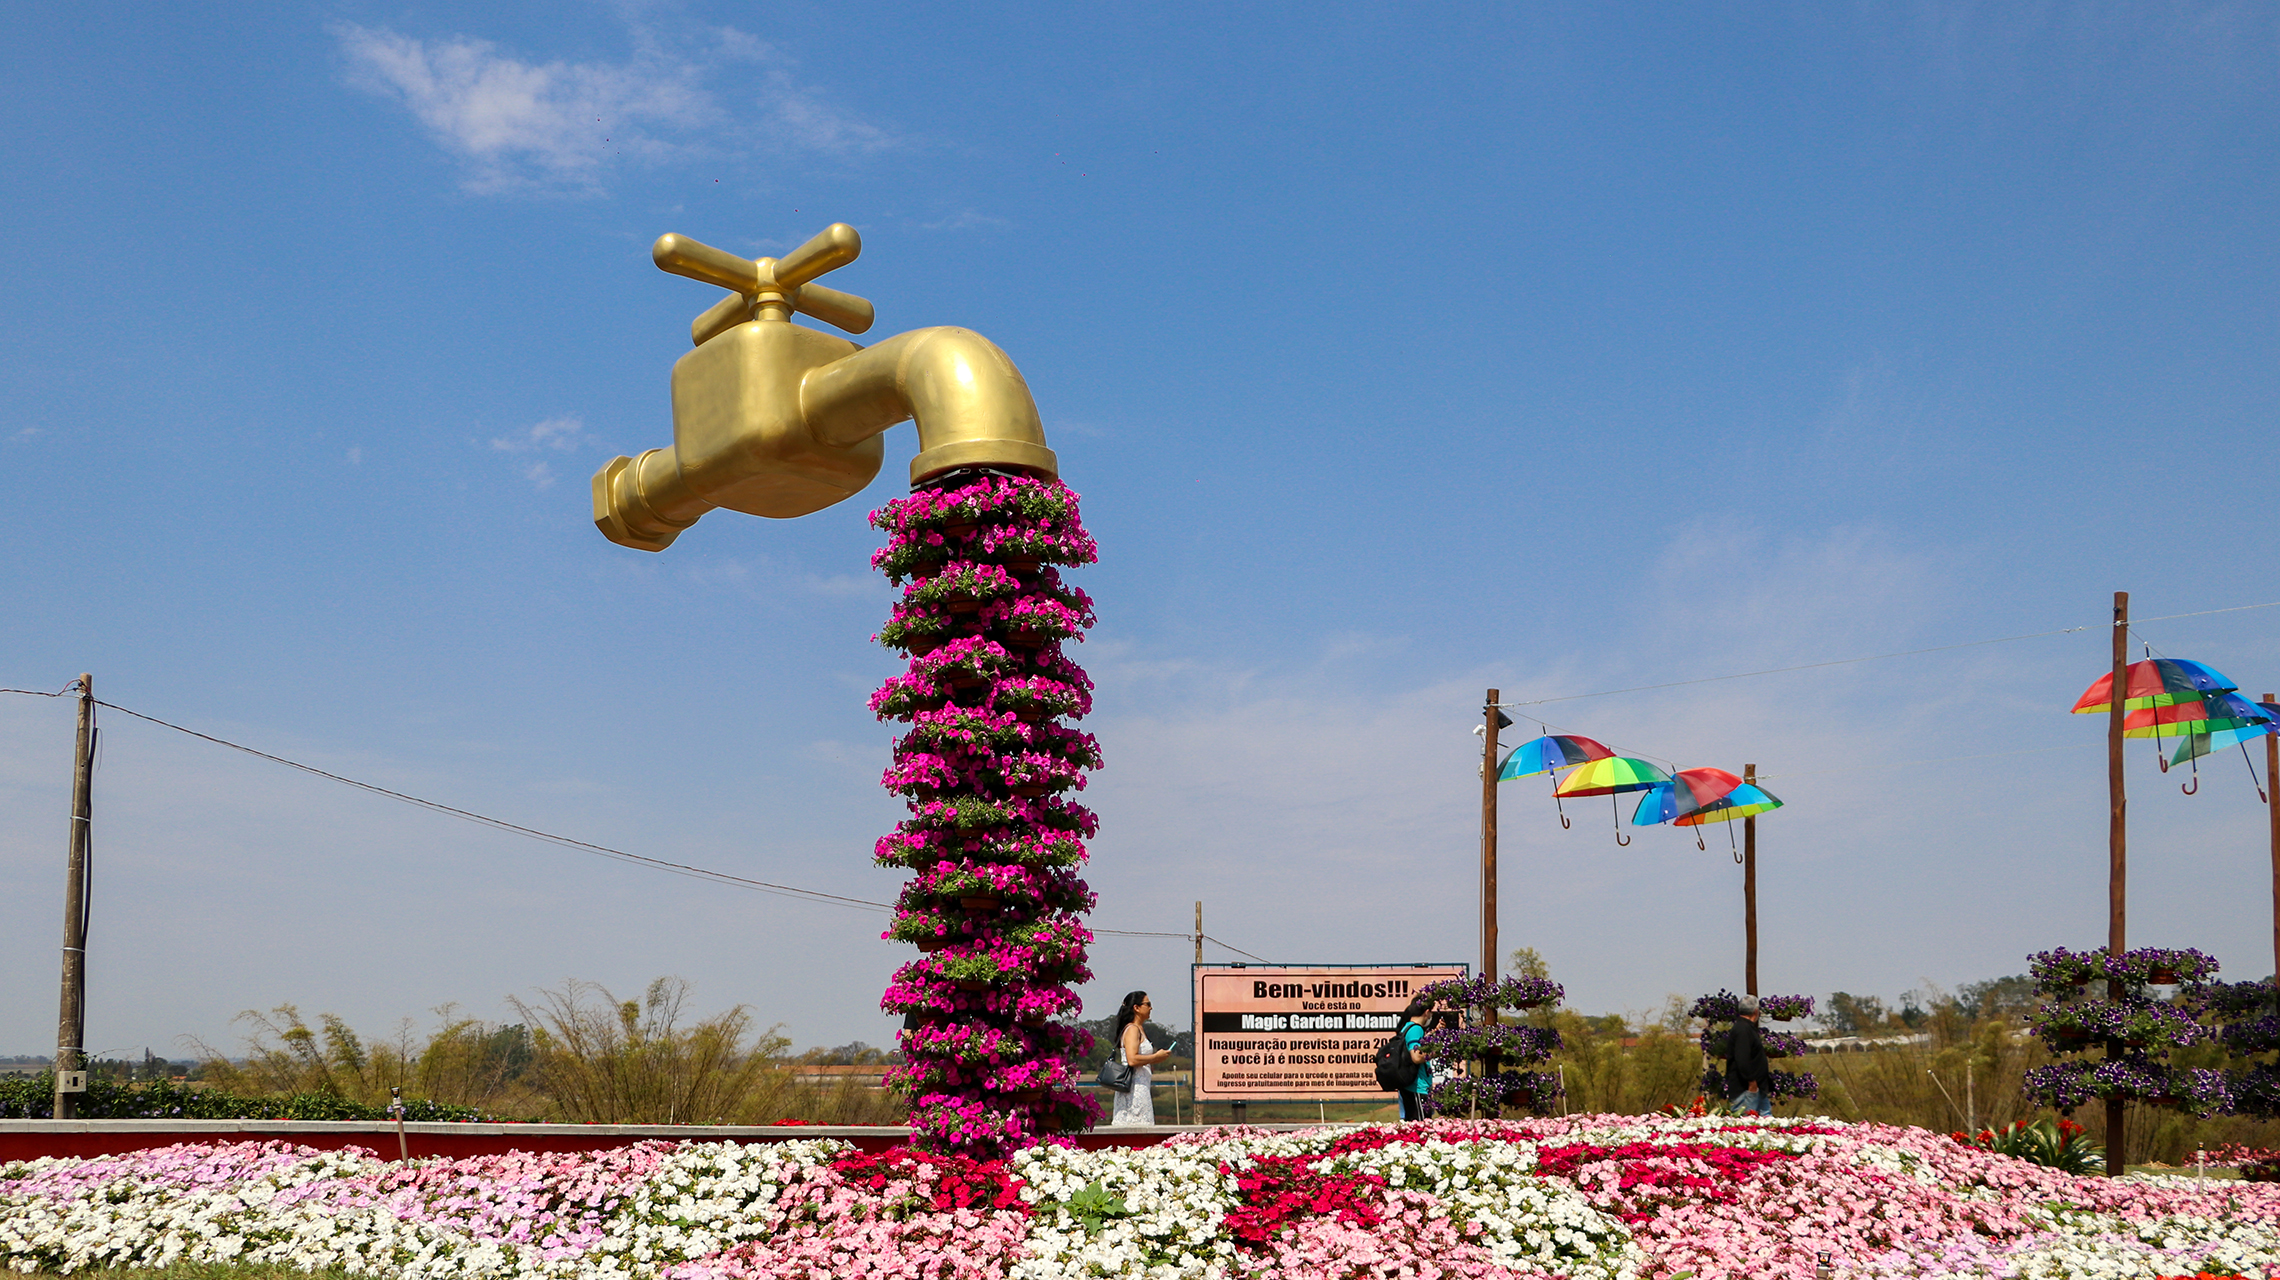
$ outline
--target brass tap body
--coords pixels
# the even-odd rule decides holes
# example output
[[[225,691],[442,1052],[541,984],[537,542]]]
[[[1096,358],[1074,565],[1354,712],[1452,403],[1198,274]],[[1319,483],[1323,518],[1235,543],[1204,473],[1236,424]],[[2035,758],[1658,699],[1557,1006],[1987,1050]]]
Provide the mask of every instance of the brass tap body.
[[[870,302],[811,283],[816,276],[855,259],[861,242],[851,226],[836,224],[783,259],[746,260],[675,235],[662,236],[652,250],[659,268],[728,287],[733,292],[691,324],[695,349],[676,362],[672,377],[674,444],[606,464],[593,478],[594,522],[611,542],[660,552],[709,509],[724,508],[778,519],[808,514],[858,493],[875,477],[883,460],[882,432],[899,422],[915,418],[921,446],[909,469],[913,486],[955,468],[987,467],[1053,478],[1058,472],[1029,389],[1012,361],[990,341],[963,328],[931,327],[907,332],[869,347],[788,322],[795,309],[860,334],[873,323]]]

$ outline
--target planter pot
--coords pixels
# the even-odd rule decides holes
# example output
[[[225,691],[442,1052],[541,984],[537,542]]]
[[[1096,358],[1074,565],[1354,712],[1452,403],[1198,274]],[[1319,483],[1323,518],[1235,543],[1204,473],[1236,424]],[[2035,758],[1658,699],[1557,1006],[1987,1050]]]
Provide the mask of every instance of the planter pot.
[[[980,609],[981,602],[969,596],[946,597],[944,603],[947,611],[953,615],[970,614]]]
[[[932,954],[945,949],[949,943],[947,939],[936,937],[917,940],[914,945],[923,953]]]
[[[995,896],[977,895],[959,898],[960,907],[969,913],[980,914],[996,913],[1002,905],[1002,899]]]
[[[2092,1042],[2091,1037],[2082,1033],[2061,1032],[2054,1035],[2051,1040],[2052,1048],[2062,1050],[2078,1050],[2088,1047]]]
[[[2180,976],[2179,972],[2173,968],[2155,968],[2150,971],[2147,981],[2151,985],[2179,985]]]
[[[954,982],[955,988],[962,992],[979,992],[986,991],[990,984],[984,981],[976,980],[958,980]]]
[[[999,561],[1000,565],[1009,572],[1019,576],[1033,575],[1039,571],[1040,561],[1032,558],[1012,558]]]
[[[1044,796],[1050,788],[1039,784],[1010,785],[1009,789],[1014,795],[1026,798],[1036,798]]]
[[[923,656],[941,647],[945,640],[941,636],[927,635],[925,636],[913,636],[906,640],[902,647],[913,656]]]
[[[1009,647],[1035,650],[1042,647],[1053,639],[1047,632],[1031,629],[1015,629],[1005,632],[1002,643]]]
[[[2160,1096],[2142,1100],[2146,1105],[2163,1109],[2176,1110],[2180,1109],[2184,1106],[2185,1100],[2181,1098],[2170,1096]]]
[[[945,537],[951,539],[962,539],[971,536],[978,528],[977,522],[969,521],[955,521],[946,523],[941,529]]]

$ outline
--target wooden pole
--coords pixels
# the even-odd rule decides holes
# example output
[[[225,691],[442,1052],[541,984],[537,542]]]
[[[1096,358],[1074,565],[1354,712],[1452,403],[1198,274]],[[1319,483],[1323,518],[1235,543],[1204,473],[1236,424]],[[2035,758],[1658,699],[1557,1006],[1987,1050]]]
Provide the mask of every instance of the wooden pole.
[[[67,1073],[84,1072],[85,954],[88,906],[87,881],[91,818],[91,785],[95,730],[91,675],[80,676],[81,697],[78,711],[73,800],[65,898],[60,1000],[53,1114],[56,1119],[76,1119],[78,1101],[83,1088],[66,1090]]]
[[[2111,648],[2112,674],[2108,744],[2109,803],[2109,956],[2117,961],[2126,949],[2126,801],[2123,756],[2128,677],[2129,593],[2115,592]],[[2107,1174],[2116,1178],[2126,1172],[2126,1102],[2114,1096],[2106,1102]],[[2118,978],[2108,979],[2108,1000],[2121,1001],[2126,985]],[[2117,1059],[2123,1050],[2120,1041],[2111,1039],[2106,1042],[2106,1059]]]
[[[1499,941],[1498,932],[1497,831],[1499,708],[1499,689],[1487,689],[1486,701],[1482,777],[1481,977],[1492,980],[1496,976]],[[1496,1021],[1492,1009],[1488,1020]]]
[[[2273,938],[2276,986],[2280,986],[2280,777],[2280,737],[2269,733],[2265,738],[2267,770],[2265,780],[2269,814],[2274,908]],[[2267,703],[2280,702],[2273,693],[2266,693],[2262,700]]]
[[[1758,978],[1758,937],[1757,918],[1755,816],[1744,818],[1744,880],[1746,948],[1745,981],[1746,994],[1759,995]],[[1745,764],[1744,783],[1755,786],[1755,763]]]

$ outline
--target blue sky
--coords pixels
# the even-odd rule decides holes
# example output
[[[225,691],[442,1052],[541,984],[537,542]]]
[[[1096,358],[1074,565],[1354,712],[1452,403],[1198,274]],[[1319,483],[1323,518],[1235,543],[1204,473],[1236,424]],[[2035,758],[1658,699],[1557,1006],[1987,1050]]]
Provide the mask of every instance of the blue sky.
[[[899,808],[875,783],[891,737],[862,704],[895,663],[867,639],[889,607],[864,522],[916,446],[904,426],[872,491],[797,522],[712,515],[662,556],[610,546],[589,524],[586,477],[610,457],[670,442],[667,376],[711,290],[655,271],[646,246],[671,230],[748,254],[781,252],[837,219],[862,230],[865,256],[831,280],[878,303],[878,336],[949,322],[988,334],[1020,364],[1103,553],[1083,578],[1103,621],[1080,654],[1100,683],[1096,926],[1179,932],[1201,898],[1212,935],[1293,962],[1473,957],[1479,701],[1489,685],[1516,702],[2090,625],[2061,636],[1539,707],[1548,722],[1683,765],[1756,763],[1789,807],[1761,821],[1764,987],[1885,993],[2022,971],[2026,952],[2104,937],[2103,726],[2063,713],[2104,664],[2110,591],[2148,618],[2280,601],[2273,565],[2280,19],[2259,6],[1721,5],[1650,13],[1593,6],[420,5],[357,3],[18,9],[1,63],[1,455],[16,483],[0,589],[0,684],[53,689],[90,670],[104,699],[398,790],[638,853],[874,900],[897,886],[867,855]],[[109,715],[99,776],[90,1048],[233,1044],[232,1014],[288,1001],[379,1031],[453,1001],[480,1017],[571,977],[629,992],[668,972],[809,1044],[890,1037],[875,998],[900,959],[875,915],[711,886],[453,822]],[[1739,874],[1725,850],[1652,828],[1618,849],[1597,806],[1561,831],[1540,784],[1505,788],[1503,939],[1542,950],[1581,1008],[1638,1011],[1741,980]],[[2132,941],[2210,949],[2239,977],[2271,971],[2264,817],[2240,762],[2215,758],[2190,799],[2132,751]],[[71,744],[67,703],[0,697],[0,1052],[48,1051]],[[2280,685],[2280,608],[2151,622],[2144,640],[2266,691]],[[1184,1018],[1185,944],[1104,938],[1088,1006],[1143,986]]]

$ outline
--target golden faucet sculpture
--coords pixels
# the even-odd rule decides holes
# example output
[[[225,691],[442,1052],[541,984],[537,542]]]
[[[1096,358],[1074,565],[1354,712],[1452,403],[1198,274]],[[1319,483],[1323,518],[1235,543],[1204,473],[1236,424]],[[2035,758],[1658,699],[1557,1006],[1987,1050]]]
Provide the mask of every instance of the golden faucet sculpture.
[[[710,509],[722,508],[778,519],[808,514],[858,493],[877,475],[883,456],[882,432],[903,420],[915,420],[921,449],[909,467],[913,486],[959,468],[989,468],[1054,478],[1057,472],[1031,393],[1011,360],[989,340],[962,328],[928,326],[867,347],[789,322],[794,310],[859,335],[872,327],[874,306],[862,298],[813,283],[818,276],[854,261],[862,248],[856,229],[839,222],[780,259],[749,260],[671,233],[658,238],[651,253],[658,268],[732,291],[692,323],[694,350],[677,360],[672,375],[674,444],[606,464],[593,478],[594,522],[611,542],[659,552]]]

